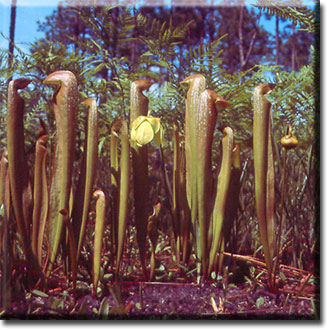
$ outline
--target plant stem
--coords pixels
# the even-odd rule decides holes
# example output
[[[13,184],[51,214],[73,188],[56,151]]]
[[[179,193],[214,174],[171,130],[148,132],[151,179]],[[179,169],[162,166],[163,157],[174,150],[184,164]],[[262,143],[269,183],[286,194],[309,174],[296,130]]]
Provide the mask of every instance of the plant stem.
[[[276,257],[273,270],[273,285],[275,288],[275,282],[277,269],[279,264],[279,257],[281,242],[281,236],[283,220],[284,199],[285,192],[286,174],[286,167],[287,149],[284,150],[283,167],[283,175],[281,189],[280,211],[280,219],[278,232],[277,241]]]

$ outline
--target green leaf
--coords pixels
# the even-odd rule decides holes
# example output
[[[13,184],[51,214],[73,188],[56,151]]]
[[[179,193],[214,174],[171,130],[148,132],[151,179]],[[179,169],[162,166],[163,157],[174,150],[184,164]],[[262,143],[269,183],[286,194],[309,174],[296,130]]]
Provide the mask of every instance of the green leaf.
[[[100,319],[106,320],[107,318],[108,320],[109,310],[109,302],[107,297],[104,297],[100,305],[99,311],[98,312]]]
[[[206,242],[203,240],[203,248],[201,248],[201,243],[199,233],[199,227],[197,223],[198,216],[197,195],[197,159],[201,159],[197,157],[196,144],[197,140],[196,135],[197,114],[200,106],[200,95],[205,90],[206,84],[205,76],[198,74],[189,76],[182,81],[181,84],[187,84],[188,86],[185,115],[185,145],[186,167],[186,191],[187,199],[191,212],[191,218],[193,229],[195,236],[195,240],[194,244],[198,259],[202,260],[202,251],[203,249],[204,268],[207,267],[205,260]],[[201,273],[199,269],[197,273]],[[197,265],[200,269],[200,264]],[[205,234],[206,230],[202,233]]]
[[[284,273],[283,272],[279,272],[280,277],[285,283],[287,279]]]
[[[253,108],[254,108],[253,129],[253,147],[254,159],[255,181],[256,207],[261,241],[263,247],[268,273],[270,286],[272,289],[272,269],[274,252],[275,236],[275,232],[274,228],[275,222],[274,204],[275,200],[274,181],[274,174],[273,151],[271,140],[271,114],[272,104],[263,96],[272,90],[273,86],[267,83],[255,87],[254,91]]]
[[[81,103],[88,108],[87,133],[85,144],[83,160],[83,169],[81,172],[82,178],[78,179],[82,181],[83,199],[83,204],[79,198],[73,206],[72,219],[73,226],[76,230],[75,237],[77,244],[77,262],[78,262],[80,253],[85,236],[86,226],[90,205],[94,181],[95,180],[98,157],[98,111],[95,99],[89,98]]]
[[[103,137],[101,138],[100,138],[98,146],[98,157],[102,156],[101,155],[101,151],[102,153],[103,146],[107,138],[108,137]]]
[[[32,220],[32,249],[33,253],[37,256],[40,266],[42,266],[42,249],[48,209],[48,187],[47,183],[46,160],[47,150],[46,146],[48,135],[42,135],[37,141],[36,145],[35,160],[34,188],[34,203]]]
[[[102,246],[102,242],[104,233],[105,215],[106,205],[105,194],[100,190],[94,191],[94,196],[98,197],[96,204],[96,209],[95,232],[94,241],[93,264],[93,290],[95,297],[97,293],[97,288],[100,276],[101,258]]]
[[[90,297],[86,296],[83,301],[77,313],[77,314],[82,316],[86,316],[86,315],[88,311],[88,307],[90,302],[89,303],[89,298]]]
[[[64,307],[64,303],[63,299],[62,299],[52,296],[49,301],[49,306],[50,308],[55,310],[60,309]]]
[[[256,307],[258,308],[264,304],[264,298],[263,297],[259,297],[256,301]]]
[[[48,298],[49,296],[49,295],[39,290],[36,290],[36,289],[32,291],[32,293],[33,295],[45,298]]]
[[[74,157],[77,113],[78,109],[77,86],[77,81],[73,73],[69,71],[56,71],[48,76],[44,81],[45,84],[57,85],[61,86],[54,95],[52,102],[52,106],[55,114],[56,128],[56,146],[54,158],[54,164],[49,192],[49,208],[47,222],[47,235],[49,247],[49,257],[46,272],[46,277],[49,277],[55,262],[62,234],[63,228],[64,215],[59,213],[60,210],[69,210],[69,203],[72,175]]]
[[[233,132],[230,127],[226,127],[223,131],[224,134],[226,134],[222,141],[223,157],[222,155],[221,168],[217,180],[216,194],[212,217],[213,217],[213,231],[212,229],[213,237],[210,252],[208,274],[212,270],[218,249],[220,248],[220,252],[223,252],[224,238],[223,230],[223,226],[225,215],[227,200],[229,192],[230,184],[232,161],[232,155],[234,147],[234,141]]]
[[[128,203],[129,197],[130,171],[131,173],[130,156],[130,151],[129,138],[128,127],[127,123],[124,119],[118,118],[113,126],[113,130],[118,131],[118,135],[121,141],[120,173],[119,198],[119,211],[114,214],[118,214],[117,225],[118,223],[117,242],[117,252],[116,273],[116,279],[119,273],[121,259],[123,251],[126,235],[127,219],[129,207]]]

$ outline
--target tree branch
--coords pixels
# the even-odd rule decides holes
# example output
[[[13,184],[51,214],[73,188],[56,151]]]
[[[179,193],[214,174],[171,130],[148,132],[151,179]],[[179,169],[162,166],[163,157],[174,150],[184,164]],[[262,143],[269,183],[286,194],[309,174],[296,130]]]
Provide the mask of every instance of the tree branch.
[[[254,45],[257,34],[257,30],[254,30],[252,38],[251,38],[248,50],[246,54],[246,56],[244,56],[244,52],[243,35],[243,18],[245,5],[244,4],[244,0],[241,1],[239,20],[239,32],[238,30],[239,38],[239,52],[241,69],[243,70],[243,69],[246,65],[251,52]]]

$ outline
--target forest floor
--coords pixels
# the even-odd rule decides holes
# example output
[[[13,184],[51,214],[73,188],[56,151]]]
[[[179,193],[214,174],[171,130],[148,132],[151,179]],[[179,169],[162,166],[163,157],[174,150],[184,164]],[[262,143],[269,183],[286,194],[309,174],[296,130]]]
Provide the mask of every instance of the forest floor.
[[[164,320],[168,319],[181,320],[203,319],[208,320],[226,319],[231,320],[271,319],[292,320],[320,320],[320,294],[317,279],[311,273],[298,269],[282,265],[280,267],[280,275],[277,279],[277,292],[272,294],[268,288],[266,271],[263,263],[257,260],[253,264],[253,277],[249,268],[250,276],[243,275],[239,281],[233,277],[208,280],[201,279],[199,283],[188,281],[183,282],[167,279],[160,281],[124,280],[119,284],[105,284],[95,298],[92,293],[91,286],[86,282],[79,280],[75,291],[70,287],[66,285],[59,286],[45,293],[35,290],[12,302],[10,309],[0,317],[6,319],[98,319],[125,319]],[[249,257],[250,262],[253,258]]]

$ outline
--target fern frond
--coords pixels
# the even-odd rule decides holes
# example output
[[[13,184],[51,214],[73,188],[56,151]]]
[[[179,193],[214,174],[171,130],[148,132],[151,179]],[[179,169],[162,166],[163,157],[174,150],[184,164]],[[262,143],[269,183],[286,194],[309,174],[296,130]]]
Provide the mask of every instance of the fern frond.
[[[317,23],[316,16],[316,12],[306,7],[301,5],[301,1],[296,1],[296,3],[291,1],[289,6],[285,6],[282,1],[272,0],[258,0],[255,6],[267,12],[268,15],[276,15],[284,19],[290,20],[295,24],[301,24],[301,30],[306,31],[313,33],[316,29],[315,24]]]

